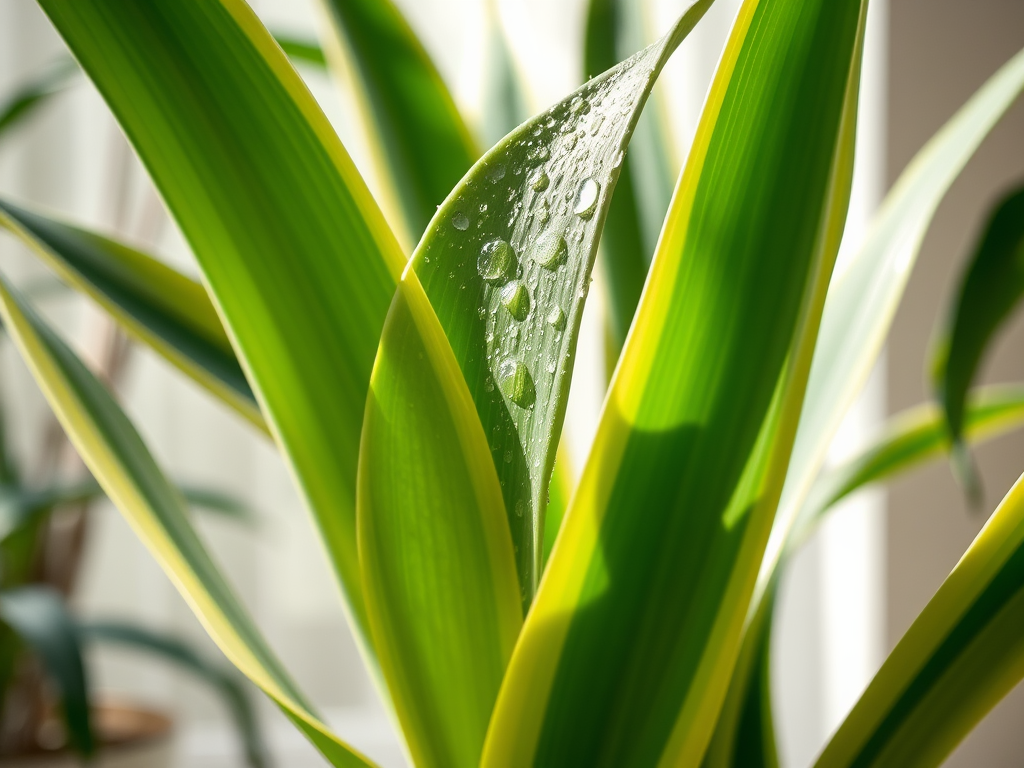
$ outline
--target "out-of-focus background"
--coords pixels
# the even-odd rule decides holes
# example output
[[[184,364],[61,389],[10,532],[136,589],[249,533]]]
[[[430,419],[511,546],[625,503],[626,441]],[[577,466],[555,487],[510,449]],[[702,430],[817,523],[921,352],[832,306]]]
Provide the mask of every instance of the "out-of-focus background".
[[[267,442],[145,350],[133,350],[119,394],[171,476],[221,488],[245,499],[260,515],[254,529],[215,519],[203,520],[201,529],[295,678],[342,734],[386,766],[404,766],[401,749],[346,628],[323,554],[281,461]],[[868,491],[848,501],[794,563],[785,582],[775,653],[780,748],[785,766],[805,767],[985,521],[983,515],[969,512],[947,466],[941,463],[897,481],[888,492]],[[845,248],[856,244],[881,197],[912,155],[996,68],[1024,45],[1024,3],[1017,0],[872,0],[859,132],[855,189]],[[0,142],[0,194],[53,210],[69,220],[115,234],[158,253],[180,269],[195,272],[186,247],[97,92],[84,79]],[[993,201],[1012,183],[1024,179],[1024,104],[1018,104],[992,134],[943,203],[924,247],[883,361],[833,447],[837,459],[857,449],[887,415],[929,397],[924,374],[929,338],[952,292],[960,264]],[[85,567],[74,603],[83,615],[132,617],[153,628],[172,630],[216,654],[189,610],[114,509],[100,504],[88,533]],[[96,651],[89,662],[96,689],[172,712],[176,722],[176,764],[193,768],[242,765],[230,722],[206,687],[166,667],[122,651]],[[584,0],[503,0],[497,3],[536,111],[565,95],[580,83]],[[484,0],[396,0],[426,44],[462,107],[479,117],[487,46]],[[658,87],[671,116],[681,163],[739,0],[719,0],[681,49]],[[33,0],[0,0],[0,98],[60,55],[63,45]],[[592,291],[566,426],[578,460],[585,456],[601,399],[600,291]],[[4,344],[0,372],[13,446],[29,468],[40,454],[48,417],[46,406],[14,351]],[[1024,751],[1024,691],[1017,689],[968,739],[949,761],[956,766],[1017,766]],[[102,357],[108,322],[94,306],[57,290],[38,298],[42,308],[94,362]],[[989,511],[1024,468],[1024,437],[997,439],[977,452]],[[352,115],[352,98],[320,73],[302,71],[361,168],[370,174]],[[313,39],[320,21],[315,0],[250,0],[272,31]],[[261,700],[260,713],[277,765],[299,768],[324,764],[274,708]],[[1024,381],[1024,317],[1002,335],[981,376],[986,381]],[[0,235],[0,261],[22,281],[46,281],[47,273],[10,238]],[[657,17],[666,24],[683,8],[683,0],[656,0]]]

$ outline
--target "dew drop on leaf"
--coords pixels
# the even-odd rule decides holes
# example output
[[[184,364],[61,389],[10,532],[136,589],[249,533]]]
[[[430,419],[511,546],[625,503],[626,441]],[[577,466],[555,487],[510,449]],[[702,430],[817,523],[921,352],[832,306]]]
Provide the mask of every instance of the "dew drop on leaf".
[[[546,172],[542,169],[538,169],[532,177],[531,180],[531,186],[534,190],[539,192],[545,190],[549,185],[550,181]]]
[[[564,312],[560,307],[555,306],[550,311],[546,319],[548,324],[557,330],[563,330],[566,324],[566,317]]]
[[[566,261],[567,253],[567,245],[563,236],[552,233],[547,233],[539,238],[532,255],[533,260],[545,269],[553,270]]]
[[[596,209],[599,196],[600,188],[599,184],[591,178],[587,178],[583,183],[580,188],[574,212],[583,219],[588,219],[592,217]]]
[[[468,218],[465,213],[458,211],[453,215],[452,224],[457,230],[464,231],[468,229],[470,223]]]
[[[525,320],[529,313],[530,307],[530,299],[528,290],[520,281],[514,281],[507,284],[502,290],[500,299],[502,303],[513,317],[519,321]]]
[[[533,380],[526,366],[522,362],[512,359],[507,359],[499,366],[498,375],[498,384],[503,394],[514,403],[522,408],[531,408],[535,402],[536,394]]]
[[[488,282],[503,284],[512,278],[518,271],[518,260],[512,246],[506,241],[500,238],[496,238],[483,246],[477,261],[477,268],[481,277]]]

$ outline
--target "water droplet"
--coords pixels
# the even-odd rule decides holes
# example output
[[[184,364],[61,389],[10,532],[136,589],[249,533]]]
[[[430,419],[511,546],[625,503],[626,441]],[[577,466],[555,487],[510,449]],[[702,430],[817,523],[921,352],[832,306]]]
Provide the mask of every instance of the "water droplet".
[[[578,115],[587,114],[590,110],[590,105],[586,100],[579,96],[573,98],[570,104],[570,111],[574,114]]]
[[[557,371],[557,366],[554,359],[547,364],[546,369],[549,374],[553,374]]]
[[[562,330],[565,328],[566,318],[564,311],[559,307],[557,306],[552,308],[547,317],[547,323],[557,330]]]
[[[523,408],[531,408],[535,402],[536,394],[532,378],[526,366],[522,362],[512,359],[507,359],[500,365],[498,373],[498,384],[502,392],[514,403]]]
[[[513,277],[517,273],[519,265],[516,255],[511,245],[505,240],[498,238],[484,245],[477,260],[477,268],[481,277],[488,282],[503,284]]]
[[[486,203],[484,203],[479,206],[479,210],[481,213],[485,213],[488,209],[488,207]]]
[[[530,299],[528,291],[524,285],[518,281],[509,282],[502,290],[501,295],[501,302],[515,319],[519,321],[525,320],[529,313],[530,307]]]
[[[545,190],[549,185],[550,181],[546,172],[542,169],[538,169],[531,179],[531,186],[534,190],[539,192]]]
[[[539,220],[542,225],[547,223],[550,217],[549,206],[547,199],[542,199],[541,204],[541,210],[539,216]]]
[[[583,182],[580,188],[574,212],[582,218],[587,219],[592,217],[596,209],[600,191],[600,185],[594,180],[589,178]]]
[[[489,392],[493,392],[494,388],[494,382],[491,376],[486,376],[484,383],[484,387],[485,391]]]
[[[515,504],[514,509],[516,517],[522,517],[524,513],[525,506],[523,500],[517,500]]]
[[[464,231],[468,229],[470,223],[468,218],[465,213],[458,211],[453,215],[452,224],[457,230]]]
[[[482,306],[480,307],[479,307],[477,311],[480,318],[483,319],[486,317],[487,313],[487,308]]]
[[[613,161],[613,168],[617,168],[621,166],[624,158],[624,152],[620,150],[617,154]]]
[[[504,178],[506,171],[505,165],[499,164],[488,170],[487,177],[490,181],[495,182],[499,181]]]
[[[505,462],[511,464],[512,462],[513,456],[511,451],[506,450],[504,453],[504,457],[503,457]]]
[[[532,255],[533,260],[545,269],[553,270],[566,261],[567,251],[567,245],[563,236],[548,232],[539,239]]]

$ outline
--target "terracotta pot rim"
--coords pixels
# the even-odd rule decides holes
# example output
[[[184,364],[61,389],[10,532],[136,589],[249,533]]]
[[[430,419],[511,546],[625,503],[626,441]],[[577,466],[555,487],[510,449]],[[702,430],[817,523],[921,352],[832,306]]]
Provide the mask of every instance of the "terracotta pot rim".
[[[169,739],[173,732],[173,720],[166,713],[146,705],[113,697],[105,697],[91,708],[99,750],[121,750],[147,746]],[[66,746],[53,750],[37,747],[27,751],[3,755],[4,759],[54,758],[75,753]]]

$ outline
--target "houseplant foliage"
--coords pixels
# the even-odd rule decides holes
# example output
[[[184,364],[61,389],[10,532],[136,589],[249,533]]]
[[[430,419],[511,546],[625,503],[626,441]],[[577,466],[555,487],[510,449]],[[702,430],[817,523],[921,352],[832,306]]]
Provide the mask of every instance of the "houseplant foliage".
[[[147,255],[4,202],[2,222],[145,342],[269,434],[287,460],[323,538],[356,636],[399,722],[414,765],[776,765],[766,662],[776,584],[787,557],[837,498],[960,442],[1007,429],[1024,419],[1020,387],[953,394],[968,405],[953,426],[933,407],[907,414],[851,465],[822,472],[825,449],[879,353],[930,218],[960,168],[1024,86],[1024,53],[1008,62],[921,152],[897,183],[852,261],[834,274],[850,192],[867,0],[744,0],[670,203],[641,158],[668,157],[663,133],[637,124],[660,68],[711,4],[697,0],[660,41],[635,53],[636,3],[592,1],[587,31],[589,83],[510,132],[482,156],[438,73],[396,8],[382,0],[329,0],[325,55],[356,75],[383,178],[377,201],[281,49],[242,0],[39,0],[125,130],[193,249],[206,287],[173,277]],[[1018,484],[879,674],[819,760],[820,766],[936,764],[1024,673],[1014,610],[1020,591],[1024,501]],[[371,764],[323,724],[272,653],[192,528],[182,502],[113,398],[9,282],[0,283],[0,315],[91,472],[166,569],[224,653],[271,697],[334,766]],[[565,512],[547,502],[581,317],[602,235],[610,282],[609,350],[620,350],[592,451]],[[947,368],[978,355],[990,333],[974,332],[948,360]],[[954,323],[993,323],[964,300]],[[656,246],[642,223],[665,206]],[[542,546],[549,521],[562,522],[551,553]]]

